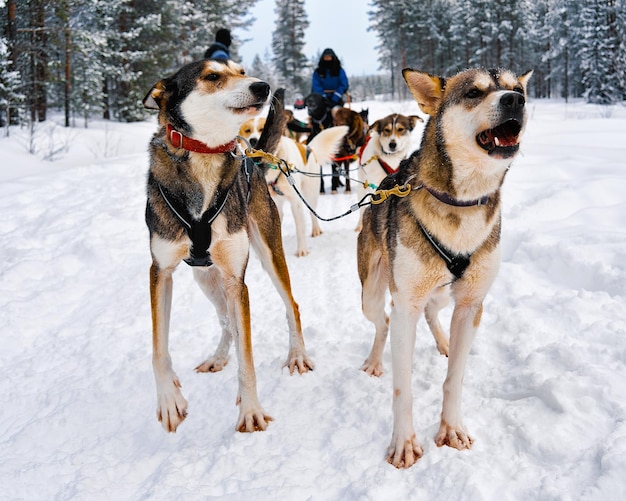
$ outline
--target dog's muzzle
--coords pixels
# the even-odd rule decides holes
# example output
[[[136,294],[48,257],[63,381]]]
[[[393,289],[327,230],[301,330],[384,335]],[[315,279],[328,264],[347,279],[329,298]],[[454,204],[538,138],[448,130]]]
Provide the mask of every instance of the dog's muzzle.
[[[476,136],[476,140],[479,146],[485,150],[491,156],[502,158],[509,158],[515,155],[519,149],[519,142],[524,120],[525,106],[525,98],[523,94],[512,91],[502,95],[499,102],[500,114],[502,122],[494,128],[482,131]]]

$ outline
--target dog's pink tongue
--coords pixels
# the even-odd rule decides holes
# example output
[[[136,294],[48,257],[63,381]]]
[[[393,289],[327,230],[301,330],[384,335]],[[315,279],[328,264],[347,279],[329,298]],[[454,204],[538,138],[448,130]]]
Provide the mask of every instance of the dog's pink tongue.
[[[504,129],[499,128],[483,131],[479,136],[479,140],[482,145],[489,147],[508,147],[517,145],[517,134],[509,133]]]
[[[508,136],[496,136],[495,139],[496,144],[500,146],[506,146],[504,147],[515,146],[517,143],[517,137],[512,135]]]

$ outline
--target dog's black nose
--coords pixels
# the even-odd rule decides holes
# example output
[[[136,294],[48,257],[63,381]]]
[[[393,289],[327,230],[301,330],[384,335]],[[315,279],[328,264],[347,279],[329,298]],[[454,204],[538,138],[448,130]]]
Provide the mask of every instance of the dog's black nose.
[[[395,150],[397,145],[398,144],[394,141],[392,141],[389,143],[389,147],[391,150]]]
[[[251,138],[250,137],[249,142],[252,148],[256,148],[257,142],[258,144],[258,139],[256,138]]]
[[[250,90],[257,98],[264,99],[268,97],[270,90],[270,85],[265,82],[255,82],[250,85]]]
[[[522,93],[516,92],[508,92],[501,97],[500,102],[501,106],[508,109],[513,110],[517,110],[523,107],[525,103],[525,99]]]

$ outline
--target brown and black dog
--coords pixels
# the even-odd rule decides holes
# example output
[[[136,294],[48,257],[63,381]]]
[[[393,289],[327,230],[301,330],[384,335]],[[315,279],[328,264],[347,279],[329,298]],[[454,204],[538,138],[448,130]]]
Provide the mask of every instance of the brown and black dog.
[[[417,124],[424,121],[421,117],[415,115],[407,116],[401,114],[393,113],[378,120],[371,125],[365,142],[359,150],[359,163],[358,178],[361,182],[358,186],[358,200],[362,199],[367,192],[373,192],[384,178],[397,172],[401,161],[406,159],[413,150],[411,135]],[[362,227],[362,219],[363,209],[359,214],[359,220],[356,231],[360,231]]]
[[[217,372],[227,364],[230,345],[234,339],[238,361],[238,393],[239,417],[235,427],[240,431],[264,430],[271,419],[261,407],[257,395],[251,340],[250,310],[247,286],[244,281],[250,246],[254,247],[286,306],[290,334],[289,353],[285,364],[291,371],[306,372],[313,367],[305,349],[298,307],[293,297],[282,244],[279,214],[270,197],[262,171],[252,163],[236,155],[236,137],[242,122],[259,113],[269,99],[269,84],[245,75],[242,67],[232,62],[203,60],[186,65],[175,74],[157,82],[144,98],[144,106],[158,111],[159,126],[150,143],[150,163],[147,186],[146,222],[149,230],[152,265],[150,269],[150,291],[153,331],[153,364],[157,393],[157,417],[167,431],[174,432],[187,415],[187,402],[181,392],[181,385],[172,365],[168,347],[172,293],[172,274],[182,260],[192,265],[194,278],[204,293],[215,305],[222,329],[222,335],[215,354],[195,368],[199,372]],[[284,122],[270,113],[269,125],[258,147],[274,148],[283,133]]]
[[[331,193],[336,193],[340,183],[340,176],[343,175],[345,179],[345,193],[351,193],[350,172],[350,165],[357,160],[356,150],[364,144],[368,129],[368,125],[364,120],[361,114],[348,108],[340,107],[334,107],[332,113],[334,126],[349,126],[348,131],[332,165],[332,172]]]
[[[397,175],[386,177],[378,189],[390,189],[396,185],[402,186],[405,197],[391,197],[384,203],[368,207],[364,213],[363,228],[358,237],[358,269],[362,287],[362,306],[365,316],[375,325],[376,333],[373,347],[363,367],[368,374],[382,374],[382,356],[387,334],[390,330],[393,380],[393,431],[387,460],[396,467],[410,467],[422,456],[423,450],[416,438],[413,424],[411,372],[417,322],[423,311],[440,351],[449,356],[447,376],[443,386],[443,403],[440,426],[434,442],[439,446],[446,445],[459,449],[469,449],[473,441],[463,423],[461,409],[462,380],[472,342],[481,319],[484,299],[498,271],[500,259],[501,200],[500,189],[508,169],[519,151],[520,139],[527,121],[526,90],[531,71],[518,77],[508,70],[471,69],[445,79],[406,68],[402,75],[421,109],[430,116],[423,135],[420,150],[403,163]],[[450,294],[454,300],[449,343],[438,320],[438,311],[448,303]],[[385,296],[388,288],[392,299],[390,316],[385,313]]]

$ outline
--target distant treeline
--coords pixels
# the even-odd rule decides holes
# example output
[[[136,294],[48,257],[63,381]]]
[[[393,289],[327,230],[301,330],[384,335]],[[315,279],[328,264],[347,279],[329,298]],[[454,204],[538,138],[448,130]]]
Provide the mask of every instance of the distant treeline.
[[[49,108],[65,110],[66,125],[96,116],[123,121],[143,120],[142,97],[155,81],[193,59],[201,58],[218,28],[244,28],[252,22],[249,13],[257,0],[84,0],[6,0],[0,8],[5,24],[0,43],[0,122],[45,121]],[[359,100],[381,95],[394,99],[408,97],[400,74],[403,67],[411,67],[446,76],[470,66],[506,67],[518,72],[534,69],[529,93],[537,97],[584,97],[593,103],[610,104],[626,99],[626,0],[370,0],[362,7],[368,9],[371,30],[378,35],[378,75],[351,77],[351,94]],[[257,55],[247,72],[286,88],[290,94],[307,94],[314,63],[303,56],[304,34],[309,25],[304,0],[276,0],[271,53]],[[359,44],[359,36],[346,18],[346,34]],[[234,40],[232,56],[237,61],[237,46],[246,40]]]

